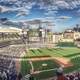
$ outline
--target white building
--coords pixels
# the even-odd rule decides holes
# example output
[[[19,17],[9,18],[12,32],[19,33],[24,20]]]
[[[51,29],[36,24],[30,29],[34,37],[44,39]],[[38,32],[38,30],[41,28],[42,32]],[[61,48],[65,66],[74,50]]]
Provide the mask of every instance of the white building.
[[[74,40],[78,39],[79,37],[80,39],[80,32],[76,32],[75,30],[74,35]]]
[[[61,33],[53,33],[53,43],[57,43],[61,41],[63,37],[63,34]]]

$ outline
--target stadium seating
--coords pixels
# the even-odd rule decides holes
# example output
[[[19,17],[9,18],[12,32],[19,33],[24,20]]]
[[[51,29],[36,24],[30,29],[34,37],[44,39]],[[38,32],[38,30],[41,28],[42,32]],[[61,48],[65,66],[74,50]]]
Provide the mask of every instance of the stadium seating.
[[[14,80],[13,79],[13,75],[14,77],[17,75],[16,71],[17,73],[16,69],[15,62],[11,59],[6,58],[8,57],[2,57],[4,56],[1,57],[0,55],[0,80]],[[14,79],[15,80],[16,80],[16,78]],[[9,79],[8,78],[9,76]],[[15,76],[14,76],[14,75],[15,75]]]
[[[17,46],[19,47],[15,46],[8,46],[6,47],[0,48],[0,55],[6,56],[9,57],[16,57],[14,58],[19,57],[20,57],[20,56],[24,51],[25,47],[24,49],[24,46]]]

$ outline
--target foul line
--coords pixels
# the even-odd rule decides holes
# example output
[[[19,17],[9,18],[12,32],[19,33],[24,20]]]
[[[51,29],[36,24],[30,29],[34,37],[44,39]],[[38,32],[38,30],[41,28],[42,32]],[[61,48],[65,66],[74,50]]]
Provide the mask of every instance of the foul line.
[[[48,71],[57,70],[57,68],[53,68],[55,69],[50,69],[46,70],[38,71],[33,72],[32,74],[35,74]]]

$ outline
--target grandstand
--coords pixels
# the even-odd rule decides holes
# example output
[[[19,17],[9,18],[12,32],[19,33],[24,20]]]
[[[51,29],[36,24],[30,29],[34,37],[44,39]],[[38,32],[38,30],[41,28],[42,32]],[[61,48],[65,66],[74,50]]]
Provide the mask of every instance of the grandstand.
[[[0,80],[80,80],[80,0],[0,0]]]
[[[1,75],[4,75],[2,78],[8,79],[7,75],[11,75],[9,76],[10,80],[12,79],[13,75],[17,75],[17,70],[16,69],[15,61],[13,59],[8,59],[7,57],[4,57],[4,56],[0,56],[0,73],[2,73],[0,74],[0,79],[1,79]],[[5,75],[4,74],[5,74]]]
[[[6,47],[0,48],[0,55],[3,55],[9,57],[20,57],[21,55],[25,50],[24,46],[8,46]]]
[[[17,60],[21,58],[22,56],[23,53],[24,55],[25,47],[23,41],[21,38],[21,36],[19,34],[21,31],[17,29],[13,28],[0,28],[0,79],[1,80],[1,78],[5,78],[5,79],[9,80],[13,80],[14,77],[14,80],[16,80],[18,74],[17,65]],[[3,77],[1,75],[5,75]]]
[[[72,42],[62,42],[56,43],[55,47],[54,44],[48,43],[44,43],[40,41],[41,39],[41,37],[39,41],[34,41],[31,37],[29,38],[33,40],[28,41],[27,36],[24,38],[24,33],[20,34],[16,33],[18,34],[9,34],[9,33],[4,36],[5,37],[0,36],[0,72],[5,72],[7,75],[7,73],[13,76],[13,75],[17,77],[17,76],[19,73],[20,72],[22,76],[22,80],[24,80],[25,77],[30,73],[31,76],[35,78],[33,79],[40,80],[45,80],[51,78],[51,79],[55,79],[56,77],[56,73],[58,68],[61,67],[62,67],[64,72],[66,78],[66,74],[75,72],[80,71],[80,67],[79,63],[80,59],[80,49]],[[11,77],[10,75],[9,77]]]
[[[70,73],[76,70],[77,71],[79,71],[80,70],[79,67],[80,67],[78,62],[76,63],[77,58],[79,62],[79,59],[80,53],[80,49],[76,47],[72,42],[71,45],[68,41],[68,43],[60,43],[55,46],[57,47],[50,48],[45,46],[48,46],[48,44],[31,43],[28,44],[27,42],[25,45],[23,38],[21,38],[16,40],[1,41],[0,43],[2,47],[0,49],[0,70],[2,70],[6,72],[7,72],[7,70],[12,74],[18,75],[17,73],[21,72],[22,76],[25,77],[28,73],[32,73],[31,74],[35,79],[39,80],[51,78],[55,78],[56,74],[56,71],[60,66],[63,67],[64,72],[65,74]],[[2,46],[2,45],[6,45],[7,46]],[[10,66],[13,65],[13,67]],[[43,47],[44,45],[44,49]],[[34,47],[36,48],[33,48]]]

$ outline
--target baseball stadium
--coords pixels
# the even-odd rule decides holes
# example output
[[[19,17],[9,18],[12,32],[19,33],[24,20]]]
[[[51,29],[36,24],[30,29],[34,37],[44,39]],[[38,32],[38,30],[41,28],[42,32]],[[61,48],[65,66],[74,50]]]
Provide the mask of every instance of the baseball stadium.
[[[79,64],[80,58],[80,0],[0,0],[0,80],[80,80],[80,62]]]
[[[22,77],[22,80],[28,80],[29,76],[29,73],[34,79],[31,80],[49,80],[55,79],[57,74],[56,74],[58,69],[61,68],[63,69],[63,72],[65,75],[71,73],[75,72],[79,72],[80,68],[79,62],[80,58],[80,52],[79,43],[79,39],[77,39],[75,35],[77,32],[73,29],[69,30],[71,29],[66,30],[62,33],[53,33],[49,27],[51,25],[52,27],[51,22],[44,21],[46,22],[42,22],[39,20],[34,20],[36,21],[31,21],[27,22],[28,24],[28,26],[26,27],[22,27],[22,29],[14,28],[13,27],[7,28],[1,28],[0,31],[0,69],[1,71],[10,72],[8,73],[14,75],[14,76],[19,74],[20,73]],[[47,24],[47,28],[43,28],[40,24],[44,23]],[[34,24],[39,24],[37,28],[30,26],[30,24],[36,25]],[[77,24],[76,26],[78,26]],[[79,34],[80,36],[80,33]]]

